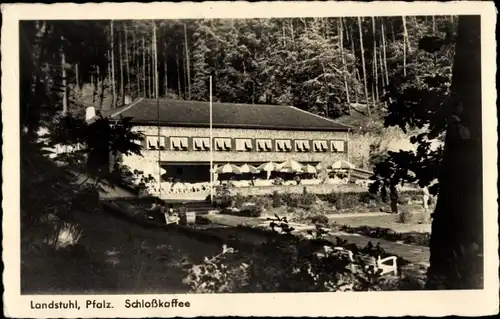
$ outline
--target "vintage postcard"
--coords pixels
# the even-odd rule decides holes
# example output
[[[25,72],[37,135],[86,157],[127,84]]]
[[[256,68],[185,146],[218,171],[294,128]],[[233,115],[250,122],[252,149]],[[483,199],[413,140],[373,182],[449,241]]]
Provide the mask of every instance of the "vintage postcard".
[[[499,307],[498,253],[496,67],[496,12],[493,2],[292,2],[114,3],[92,4],[2,4],[2,52],[3,210],[4,313],[6,317],[61,318],[241,316],[428,316],[497,314]]]

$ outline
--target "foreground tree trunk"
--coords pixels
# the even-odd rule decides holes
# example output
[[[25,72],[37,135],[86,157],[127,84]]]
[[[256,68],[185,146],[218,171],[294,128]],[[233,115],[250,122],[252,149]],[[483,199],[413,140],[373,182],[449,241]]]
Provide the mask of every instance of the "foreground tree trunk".
[[[433,214],[432,231],[430,243],[430,267],[428,271],[427,289],[483,289],[483,256],[482,165],[481,99],[481,77],[480,16],[460,16],[459,20],[451,90],[451,113],[449,117],[442,168],[440,174],[440,190],[436,208]]]

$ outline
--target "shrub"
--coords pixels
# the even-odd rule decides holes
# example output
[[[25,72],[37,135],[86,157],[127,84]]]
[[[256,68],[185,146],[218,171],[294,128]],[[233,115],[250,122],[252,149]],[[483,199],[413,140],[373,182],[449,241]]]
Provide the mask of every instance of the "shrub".
[[[316,202],[317,198],[315,194],[307,192],[307,191],[306,187],[303,188],[303,192],[301,195],[299,199],[300,205],[305,208],[308,209]]]
[[[412,215],[409,211],[409,210],[403,208],[398,215],[398,222],[401,223],[410,223],[412,219]]]
[[[236,195],[232,197],[232,202],[234,206],[239,207],[244,203],[246,202],[245,197],[238,193]]]
[[[240,216],[249,217],[260,217],[262,214],[263,210],[261,206],[257,205],[252,203],[252,204],[245,205],[239,210],[239,214]]]
[[[380,201],[379,197],[376,196],[368,192],[363,192],[359,194],[359,200],[361,203],[368,204],[375,201],[376,202]]]
[[[265,209],[271,208],[273,203],[272,202],[270,198],[266,196],[256,196],[252,197],[248,197],[247,202],[251,202]]]
[[[281,206],[282,204],[282,200],[281,195],[277,192],[279,191],[274,191],[272,195],[272,207],[276,208]]]
[[[298,207],[299,205],[299,198],[296,194],[284,193],[280,196],[282,196],[282,200],[287,206],[292,207]]]
[[[192,292],[203,292],[207,293],[228,292],[289,292],[298,291],[311,292],[393,290],[404,289],[403,282],[396,278],[388,278],[377,276],[372,272],[365,270],[358,254],[362,253],[384,257],[384,252],[378,245],[374,247],[370,243],[367,247],[360,249],[343,241],[342,246],[350,249],[356,255],[354,264],[362,267],[355,267],[344,254],[333,252],[324,257],[318,257],[316,253],[318,248],[313,242],[303,243],[281,240],[272,240],[256,247],[250,252],[246,251],[238,252],[224,246],[222,253],[212,258],[206,258],[201,264],[193,265],[183,282],[191,287]],[[289,236],[277,235],[281,238],[290,238]],[[321,246],[325,244],[318,242]]]
[[[224,186],[216,188],[216,193],[214,197],[214,202],[216,206],[223,209],[224,208],[231,207],[234,203],[234,201],[230,187],[226,185],[224,185]]]
[[[275,178],[273,181],[273,185],[282,185],[284,181],[283,178],[279,177]]]
[[[359,203],[358,198],[359,195],[356,193],[345,193],[341,192],[337,193],[333,192],[326,196],[326,200],[333,205],[338,209],[345,209],[352,208],[356,207]]]
[[[310,219],[313,224],[320,224],[327,225],[329,222],[329,218],[324,215],[314,215],[316,216],[312,216]]]

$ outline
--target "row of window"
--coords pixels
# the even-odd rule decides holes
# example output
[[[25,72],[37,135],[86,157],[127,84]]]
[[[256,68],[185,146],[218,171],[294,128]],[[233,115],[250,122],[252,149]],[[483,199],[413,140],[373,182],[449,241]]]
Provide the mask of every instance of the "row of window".
[[[254,151],[261,152],[330,152],[342,153],[345,152],[345,141],[341,140],[301,140],[279,139],[274,140],[274,151],[273,148],[273,139],[267,139],[235,138],[233,143],[231,138],[214,138],[213,143],[214,151],[227,151],[250,152]],[[169,137],[170,144],[169,150],[182,151],[192,150],[197,151],[210,151],[210,138],[204,137],[195,137],[191,138],[185,137]],[[166,149],[167,142],[167,138],[163,136],[146,136],[146,148],[149,150]],[[189,144],[191,139],[191,149]]]

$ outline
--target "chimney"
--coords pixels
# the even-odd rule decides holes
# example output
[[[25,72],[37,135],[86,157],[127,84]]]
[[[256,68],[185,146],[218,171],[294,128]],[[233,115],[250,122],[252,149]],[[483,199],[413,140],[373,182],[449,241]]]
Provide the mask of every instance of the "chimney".
[[[85,121],[90,124],[91,120],[92,122],[96,116],[96,112],[95,107],[91,106],[86,108],[86,112]]]

